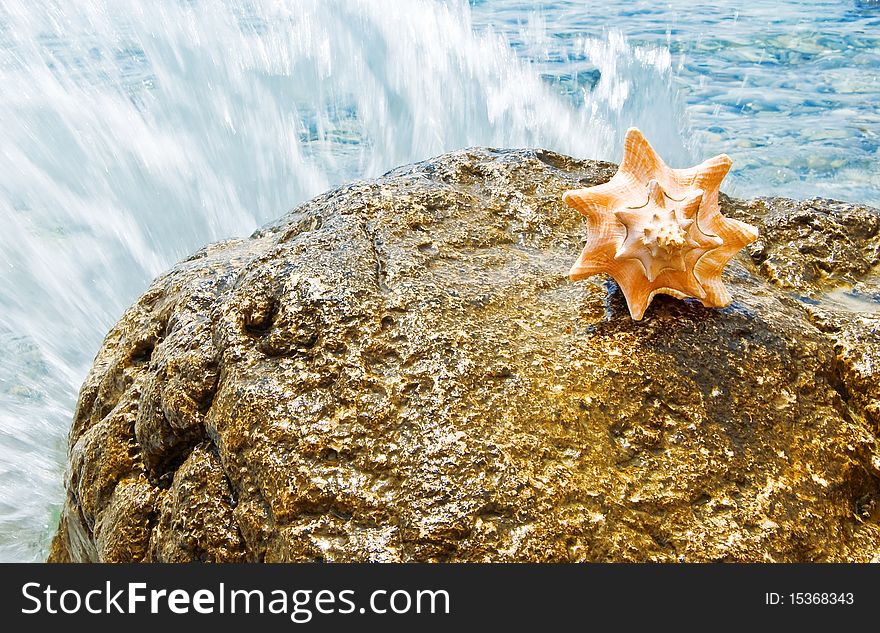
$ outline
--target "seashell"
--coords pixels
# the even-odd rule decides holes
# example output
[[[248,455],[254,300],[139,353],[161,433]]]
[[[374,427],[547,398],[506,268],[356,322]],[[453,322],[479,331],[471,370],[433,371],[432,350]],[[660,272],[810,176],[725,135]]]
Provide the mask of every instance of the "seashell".
[[[718,200],[719,188],[733,161],[722,153],[688,169],[674,169],[667,166],[637,128],[630,128],[626,135],[623,161],[610,181],[601,185],[563,192],[563,200],[587,218],[589,232],[585,248],[569,272],[570,279],[574,281],[602,273],[608,273],[620,285],[633,320],[641,320],[653,297],[660,292],[679,298],[695,298],[708,307],[722,307],[730,304],[731,298],[721,279],[721,274],[728,261],[742,248],[758,238],[758,230],[753,226],[721,215]]]

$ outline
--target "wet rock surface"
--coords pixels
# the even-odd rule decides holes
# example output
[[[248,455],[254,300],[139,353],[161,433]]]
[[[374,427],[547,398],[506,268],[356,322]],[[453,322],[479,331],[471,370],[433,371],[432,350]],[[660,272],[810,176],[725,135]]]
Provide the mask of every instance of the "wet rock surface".
[[[572,284],[565,276],[585,240],[585,224],[559,198],[565,189],[599,184],[612,176],[616,166],[545,152],[474,149],[452,153],[320,195],[249,238],[210,245],[159,278],[109,333],[81,393],[71,434],[67,499],[49,560],[62,561],[880,561],[880,326],[876,303],[880,210],[825,200],[722,199],[722,212],[760,227],[762,239],[731,262],[724,276],[735,302],[721,310],[658,295],[641,323],[632,321],[616,284],[602,276]]]

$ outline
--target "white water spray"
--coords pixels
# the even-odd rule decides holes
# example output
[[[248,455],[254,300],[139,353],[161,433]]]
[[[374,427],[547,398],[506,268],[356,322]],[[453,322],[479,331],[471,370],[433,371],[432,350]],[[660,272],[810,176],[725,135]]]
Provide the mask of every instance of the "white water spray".
[[[395,166],[466,146],[541,146],[578,156],[614,159],[625,127],[663,121],[670,135],[658,146],[683,157],[667,67],[636,51],[619,38],[584,42],[585,55],[604,73],[596,91],[574,106],[490,29],[475,32],[466,2],[278,0],[81,0],[5,0],[0,7],[0,561],[45,559],[61,501],[67,434],[79,387],[105,333],[155,276],[209,241],[246,234],[303,200],[350,178],[377,176]]]

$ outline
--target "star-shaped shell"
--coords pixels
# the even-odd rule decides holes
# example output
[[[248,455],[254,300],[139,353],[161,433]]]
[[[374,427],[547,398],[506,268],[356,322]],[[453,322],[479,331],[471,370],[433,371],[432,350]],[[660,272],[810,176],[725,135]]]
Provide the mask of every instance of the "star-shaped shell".
[[[630,128],[626,133],[624,158],[612,179],[602,185],[563,192],[563,200],[587,218],[589,231],[586,246],[568,274],[571,280],[578,280],[600,273],[610,274],[622,289],[633,320],[641,320],[655,294],[664,293],[679,298],[696,298],[706,307],[722,307],[730,304],[731,298],[721,279],[721,274],[728,261],[743,247],[757,239],[759,231],[753,226],[721,215],[718,200],[719,188],[733,161],[726,155],[718,155],[688,169],[673,169],[666,165],[637,128]]]

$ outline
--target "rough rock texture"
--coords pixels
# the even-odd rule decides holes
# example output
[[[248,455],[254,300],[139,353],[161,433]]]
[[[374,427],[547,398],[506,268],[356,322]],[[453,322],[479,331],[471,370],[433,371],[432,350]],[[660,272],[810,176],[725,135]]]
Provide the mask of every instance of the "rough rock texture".
[[[880,210],[823,200],[722,200],[723,212],[761,227],[762,240],[733,260],[724,275],[735,302],[721,310],[659,296],[641,322],[632,322],[616,285],[601,276],[572,284],[565,275],[585,239],[585,224],[559,197],[566,188],[598,184],[613,175],[615,165],[572,159],[545,151],[477,150],[452,153],[323,194],[247,239],[212,244],[159,278],[110,333],[83,388],[70,437],[68,496],[50,559],[124,561],[769,561],[880,560],[880,317],[877,310]]]

